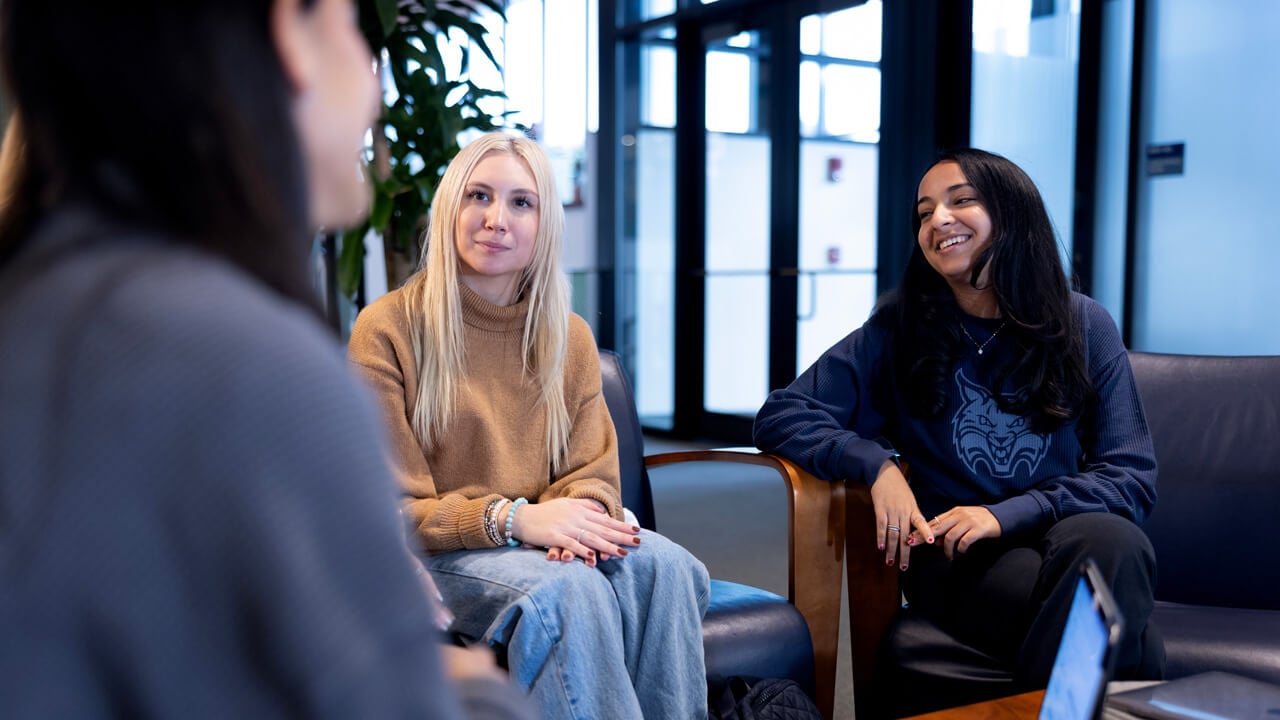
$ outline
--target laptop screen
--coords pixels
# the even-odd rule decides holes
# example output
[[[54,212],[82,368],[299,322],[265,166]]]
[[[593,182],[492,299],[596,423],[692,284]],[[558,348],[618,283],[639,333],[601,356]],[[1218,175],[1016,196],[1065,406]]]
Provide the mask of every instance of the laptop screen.
[[[1111,599],[1095,568],[1085,567],[1077,581],[1074,596],[1039,715],[1040,720],[1091,720],[1099,715],[1110,673],[1111,648],[1118,635],[1118,622]]]

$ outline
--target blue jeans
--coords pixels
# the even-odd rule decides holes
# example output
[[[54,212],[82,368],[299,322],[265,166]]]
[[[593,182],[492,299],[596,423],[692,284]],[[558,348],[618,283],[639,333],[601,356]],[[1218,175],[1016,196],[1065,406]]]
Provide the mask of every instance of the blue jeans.
[[[433,557],[431,571],[448,606],[456,617],[452,630],[494,645],[506,645],[511,680],[530,693],[546,720],[660,719],[680,720],[706,717],[706,681],[701,625],[709,600],[709,578],[704,565],[678,545],[657,534],[642,529],[642,543],[623,558],[601,562],[593,569],[578,560],[568,563],[546,560],[546,551],[517,548],[457,551]]]

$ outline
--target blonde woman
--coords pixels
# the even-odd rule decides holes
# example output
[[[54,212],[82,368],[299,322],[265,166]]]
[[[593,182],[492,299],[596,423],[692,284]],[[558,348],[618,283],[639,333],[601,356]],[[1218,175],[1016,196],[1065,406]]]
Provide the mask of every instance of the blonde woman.
[[[406,505],[424,547],[433,554],[432,574],[456,618],[453,629],[466,637],[506,647],[511,678],[531,693],[546,718],[692,718],[706,715],[706,684],[700,627],[710,585],[704,566],[675,543],[623,521],[615,431],[602,395],[598,353],[586,321],[570,312],[560,261],[564,215],[546,156],[537,144],[520,136],[492,132],[469,144],[448,167],[432,206],[432,221],[420,269],[403,286],[362,310],[353,330],[348,355],[373,384],[391,428]]]

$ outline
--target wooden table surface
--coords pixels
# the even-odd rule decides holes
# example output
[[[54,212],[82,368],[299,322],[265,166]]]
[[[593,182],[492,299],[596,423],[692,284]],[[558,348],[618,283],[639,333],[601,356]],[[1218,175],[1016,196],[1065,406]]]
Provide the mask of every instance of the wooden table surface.
[[[1012,696],[916,716],[907,720],[1034,720],[1038,715],[1044,691],[1039,690]]]

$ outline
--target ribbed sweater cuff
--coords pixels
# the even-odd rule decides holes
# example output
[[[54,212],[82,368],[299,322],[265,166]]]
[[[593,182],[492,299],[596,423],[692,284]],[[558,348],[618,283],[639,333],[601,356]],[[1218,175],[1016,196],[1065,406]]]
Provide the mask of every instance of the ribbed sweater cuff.
[[[1001,526],[1002,533],[1008,534],[1020,531],[1038,525],[1044,516],[1045,510],[1040,500],[1032,494],[1028,493],[1015,496],[994,504],[985,506],[995,517]]]
[[[875,481],[882,465],[894,455],[878,443],[874,441],[859,437],[853,437],[844,446],[840,462],[841,477],[850,480],[859,480],[865,484],[870,485]]]
[[[462,547],[468,549],[479,549],[496,547],[488,536],[484,526],[485,514],[490,502],[499,496],[494,495],[467,501],[459,506],[457,519],[458,539]],[[503,531],[505,527],[505,512],[499,519],[499,532]]]

